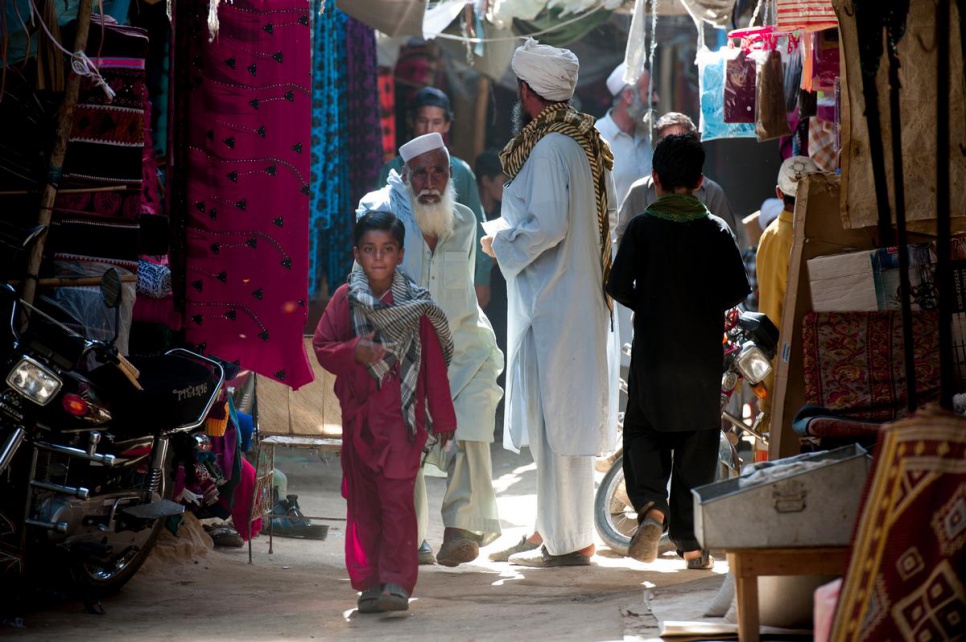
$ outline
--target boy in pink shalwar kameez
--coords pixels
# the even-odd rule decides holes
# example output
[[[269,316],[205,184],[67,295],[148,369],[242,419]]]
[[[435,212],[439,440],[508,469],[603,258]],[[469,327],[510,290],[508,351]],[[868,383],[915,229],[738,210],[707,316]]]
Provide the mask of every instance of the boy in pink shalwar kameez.
[[[334,390],[340,401],[343,423],[343,495],[347,501],[346,564],[352,586],[362,592],[358,601],[359,612],[405,610],[417,579],[418,561],[417,523],[414,502],[414,485],[422,451],[428,437],[428,427],[445,444],[457,426],[446,369],[453,348],[446,317],[425,291],[395,269],[403,257],[404,228],[391,213],[372,213],[358,220],[354,233],[354,253],[357,263],[345,284],[334,293],[313,336],[313,347],[322,367],[336,375]]]

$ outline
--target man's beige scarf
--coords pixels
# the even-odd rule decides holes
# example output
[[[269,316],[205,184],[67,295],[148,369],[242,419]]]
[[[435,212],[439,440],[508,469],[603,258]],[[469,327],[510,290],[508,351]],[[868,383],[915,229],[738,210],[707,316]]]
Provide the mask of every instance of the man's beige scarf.
[[[605,170],[613,170],[613,156],[608,144],[600,136],[594,126],[595,118],[578,112],[567,104],[556,103],[549,105],[516,136],[500,153],[504,173],[512,180],[522,168],[535,145],[547,134],[555,132],[571,137],[580,144],[587,156],[594,180],[603,282],[601,286],[605,289],[611,267],[611,245]],[[609,309],[613,309],[612,301],[605,291],[604,297]]]

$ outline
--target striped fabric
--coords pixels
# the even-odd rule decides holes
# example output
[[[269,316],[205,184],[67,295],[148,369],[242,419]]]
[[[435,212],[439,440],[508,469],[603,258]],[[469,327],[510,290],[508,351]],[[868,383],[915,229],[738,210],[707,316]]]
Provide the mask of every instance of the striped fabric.
[[[555,132],[569,136],[579,143],[585,152],[593,174],[600,243],[604,296],[609,308],[613,311],[613,303],[606,290],[612,259],[605,170],[613,170],[613,157],[609,145],[602,139],[594,126],[596,120],[588,115],[580,113],[567,104],[554,103],[549,105],[518,134],[499,154],[504,172],[512,180],[527,161],[534,146],[547,134]]]
[[[807,31],[817,31],[837,27],[838,23],[831,0],[776,0],[777,27],[781,30],[801,29]]]
[[[453,344],[448,322],[443,311],[432,300],[428,290],[421,288],[399,271],[395,272],[391,290],[394,304],[387,305],[379,301],[373,294],[362,268],[356,265],[348,276],[348,292],[353,328],[356,336],[364,336],[375,331],[377,340],[382,343],[387,353],[385,358],[367,365],[370,374],[380,385],[395,363],[400,363],[400,381],[404,420],[411,432],[415,435],[415,397],[422,352],[419,337],[421,316],[427,316],[438,334],[447,366],[452,360]],[[427,408],[427,431],[432,431],[432,420]]]

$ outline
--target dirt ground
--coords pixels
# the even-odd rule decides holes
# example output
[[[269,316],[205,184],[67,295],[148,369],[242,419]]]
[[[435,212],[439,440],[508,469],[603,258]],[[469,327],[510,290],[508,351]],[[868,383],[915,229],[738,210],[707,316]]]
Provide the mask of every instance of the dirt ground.
[[[79,601],[59,600],[25,615],[24,628],[0,627],[0,638],[31,640],[156,640],[176,638],[194,640],[343,640],[393,638],[397,640],[490,640],[494,639],[569,640],[659,640],[658,619],[698,619],[722,582],[727,565],[720,559],[713,571],[689,571],[672,554],[648,565],[614,555],[599,542],[594,566],[581,568],[529,569],[488,561],[485,554],[517,539],[532,525],[535,502],[534,466],[528,454],[515,455],[495,446],[493,465],[505,538],[484,549],[476,562],[455,568],[422,566],[410,611],[391,615],[360,615],[354,611],[357,594],[349,586],[343,558],[344,520],[313,520],[331,525],[326,541],[275,538],[271,555],[267,533],[253,539],[249,564],[249,548],[214,548],[206,534],[195,526],[192,537],[164,538],[143,569],[118,596],[103,600],[105,616],[88,615]],[[344,517],[344,503],[337,490],[341,473],[337,457],[302,449],[277,449],[276,466],[288,474],[288,492],[299,494],[299,503],[307,516]],[[441,542],[443,526],[436,510],[430,525],[430,542],[436,550]],[[428,478],[431,505],[439,506],[445,480]]]

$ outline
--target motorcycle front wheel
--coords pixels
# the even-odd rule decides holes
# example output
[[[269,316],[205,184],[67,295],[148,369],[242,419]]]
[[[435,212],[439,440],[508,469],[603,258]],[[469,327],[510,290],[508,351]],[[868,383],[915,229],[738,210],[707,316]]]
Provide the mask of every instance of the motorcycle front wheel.
[[[626,493],[623,468],[623,454],[613,462],[596,491],[594,516],[596,531],[605,544],[614,552],[623,556],[627,554],[631,537],[637,526],[637,515]]]
[[[134,541],[122,542],[118,540],[127,538],[116,537],[110,544],[124,548],[101,555],[89,555],[75,563],[73,576],[76,582],[94,595],[103,596],[116,594],[139,570],[151,553],[164,525],[164,519],[156,519],[147,533],[138,533]],[[166,472],[154,500],[170,498],[174,486],[168,481]]]

